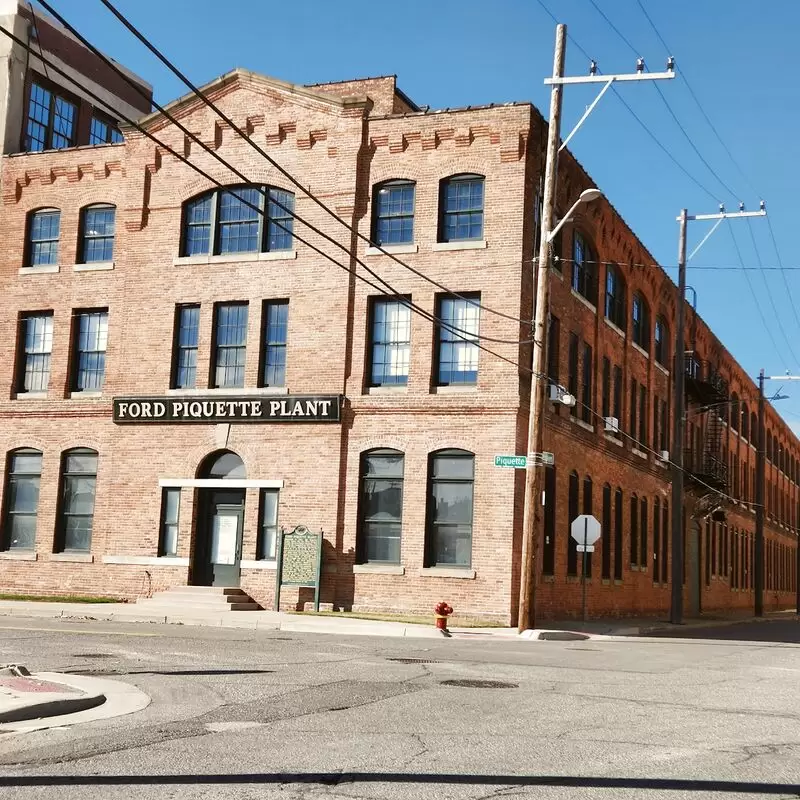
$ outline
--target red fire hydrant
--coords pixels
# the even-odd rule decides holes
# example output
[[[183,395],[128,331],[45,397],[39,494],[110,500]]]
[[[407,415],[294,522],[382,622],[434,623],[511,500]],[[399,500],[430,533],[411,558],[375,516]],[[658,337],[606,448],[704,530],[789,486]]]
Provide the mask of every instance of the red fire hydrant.
[[[436,628],[447,633],[447,617],[453,613],[453,608],[445,602],[441,602],[436,605],[434,610],[435,612]]]

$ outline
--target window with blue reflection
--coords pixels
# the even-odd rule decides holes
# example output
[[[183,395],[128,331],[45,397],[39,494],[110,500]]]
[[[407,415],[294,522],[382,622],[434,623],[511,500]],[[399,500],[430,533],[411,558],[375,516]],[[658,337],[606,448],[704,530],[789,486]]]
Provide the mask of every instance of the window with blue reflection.
[[[177,312],[177,327],[175,339],[174,370],[173,388],[192,389],[196,387],[197,359],[200,305],[178,305]]]
[[[372,308],[371,343],[371,386],[406,385],[408,381],[410,354],[410,338],[411,310],[407,300],[398,299],[374,300]]]
[[[186,203],[185,211],[185,231],[184,254],[188,256],[208,254],[211,240],[211,215],[213,195],[206,195]]]
[[[82,259],[84,263],[101,262],[109,262],[113,260],[115,229],[115,206],[90,206],[83,211],[82,246]]]
[[[274,251],[291,250],[293,246],[293,227],[294,197],[293,193],[270,188],[269,193],[268,218],[268,251]]]
[[[403,181],[395,181],[383,184],[375,193],[375,216],[373,226],[373,239],[379,246],[409,243],[413,242],[415,187],[414,183]]]
[[[244,380],[248,315],[248,307],[246,303],[218,304],[216,311],[214,374],[214,388],[240,388],[244,386]]]
[[[76,370],[73,385],[73,391],[100,391],[104,383],[105,365],[108,331],[108,310],[85,311],[77,315],[77,335]]]
[[[52,209],[35,211],[30,215],[29,222],[28,260],[29,266],[37,266],[58,264],[58,249],[60,233],[60,211]]]
[[[444,242],[467,240],[480,240],[483,236],[484,190],[484,178],[476,175],[463,175],[444,180],[442,188],[442,205],[440,229],[440,239]]]
[[[478,375],[479,295],[468,295],[464,298],[444,297],[440,299],[438,315],[440,322],[437,326],[438,350],[438,372],[437,381],[439,385],[476,384]]]
[[[259,248],[258,236],[259,230],[259,191],[255,188],[243,188],[221,193],[219,205],[219,254],[258,252]]]
[[[286,383],[286,352],[288,321],[288,301],[267,301],[264,305],[264,344],[262,386],[284,387]]]

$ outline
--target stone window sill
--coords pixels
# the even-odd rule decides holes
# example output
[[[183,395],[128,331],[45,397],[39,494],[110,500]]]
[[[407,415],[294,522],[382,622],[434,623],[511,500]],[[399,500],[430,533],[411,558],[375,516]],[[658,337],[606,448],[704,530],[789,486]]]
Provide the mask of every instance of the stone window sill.
[[[59,273],[61,267],[57,264],[47,264],[49,265],[28,266],[19,268],[19,275],[28,275],[51,274]]]
[[[620,328],[606,317],[603,317],[605,325],[615,332],[624,340],[626,339],[626,333]]]
[[[428,567],[420,570],[418,574],[421,577],[435,577],[444,578],[467,579],[474,579],[476,576],[476,570],[468,568]]]
[[[597,311],[596,307],[593,303],[578,292],[571,288],[570,291],[573,296],[594,313]]]
[[[648,458],[648,454],[646,452],[642,451],[635,447],[632,447],[632,448],[631,452],[637,456],[645,460],[649,459]]]
[[[461,241],[439,242],[432,244],[432,251],[451,251],[466,250],[487,249],[487,244],[486,240],[465,240]]]
[[[623,446],[622,440],[613,435],[608,433],[604,433],[604,438],[611,443],[612,443],[619,447]]]
[[[27,401],[44,400],[48,398],[48,392],[20,392],[15,395],[15,400]]]
[[[399,575],[401,576],[405,574],[405,569],[404,565],[369,563],[363,564],[354,564],[352,570],[354,574],[378,574]]]
[[[10,550],[6,551],[0,552],[0,559],[6,560],[35,561],[39,558],[36,552],[23,550],[19,551]]]
[[[571,420],[580,427],[592,433],[596,432],[595,431],[595,427],[593,425],[575,417],[571,417]]]
[[[557,279],[563,283],[564,279],[563,272],[554,266],[550,266],[550,274]]]
[[[407,385],[388,385],[386,386],[373,386],[367,387],[366,393],[370,395],[388,395],[407,394]]]
[[[473,384],[465,385],[453,384],[455,385],[439,386],[434,386],[431,393],[438,394],[452,394],[477,393],[478,387]]]
[[[74,400],[77,399],[97,400],[103,397],[102,391],[74,391],[70,393],[69,398]]]
[[[290,251],[274,251],[259,253],[250,253],[215,255],[204,255],[180,257],[173,258],[173,266],[239,263],[252,263],[264,261],[293,260],[297,258],[297,250]]]
[[[104,555],[102,558],[102,563],[107,564],[152,566],[179,567],[189,567],[189,558],[184,558],[173,556],[143,556],[121,555]]]
[[[108,262],[100,262],[80,263],[73,265],[72,269],[76,272],[110,271],[115,268],[115,264],[112,260]]]
[[[217,388],[183,389],[167,389],[167,396],[177,396],[196,397],[213,395],[228,396],[264,396],[287,395],[289,391],[287,387],[244,387],[240,388]]]
[[[635,342],[632,341],[631,343],[634,349],[641,353],[643,356],[649,359],[649,353],[645,349]]]
[[[413,254],[417,253],[419,249],[418,245],[411,243],[406,244],[382,245],[380,248],[371,246],[366,248],[365,256],[378,256],[388,254]]]
[[[656,360],[654,360],[654,363],[657,369],[661,371],[664,375],[668,376],[670,375],[670,371],[664,366]]]
[[[67,552],[61,553],[52,553],[48,560],[62,562],[87,563],[94,563],[94,557],[91,553]]]
[[[277,561],[273,559],[272,560],[265,559],[261,560],[240,560],[240,568],[243,569],[268,570],[277,570]]]

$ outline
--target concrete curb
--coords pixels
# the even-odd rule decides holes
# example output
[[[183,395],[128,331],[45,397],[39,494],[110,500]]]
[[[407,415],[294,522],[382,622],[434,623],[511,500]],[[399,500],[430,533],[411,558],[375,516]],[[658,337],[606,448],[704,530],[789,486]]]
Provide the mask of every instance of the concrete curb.
[[[0,730],[5,723],[21,722],[49,717],[68,715],[92,709],[106,702],[106,696],[101,693],[97,694],[76,696],[28,702],[21,702],[6,710],[0,712]]]

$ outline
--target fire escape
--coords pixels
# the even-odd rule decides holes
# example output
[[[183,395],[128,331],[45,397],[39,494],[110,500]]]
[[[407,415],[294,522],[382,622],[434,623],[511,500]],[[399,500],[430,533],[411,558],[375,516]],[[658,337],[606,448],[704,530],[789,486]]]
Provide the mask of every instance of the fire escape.
[[[701,492],[707,491],[708,487],[727,491],[727,466],[723,448],[725,433],[723,418],[728,400],[728,384],[710,362],[697,360],[695,353],[686,352],[684,362],[687,423],[685,427],[684,454],[684,467],[687,472],[688,488],[693,487]]]

